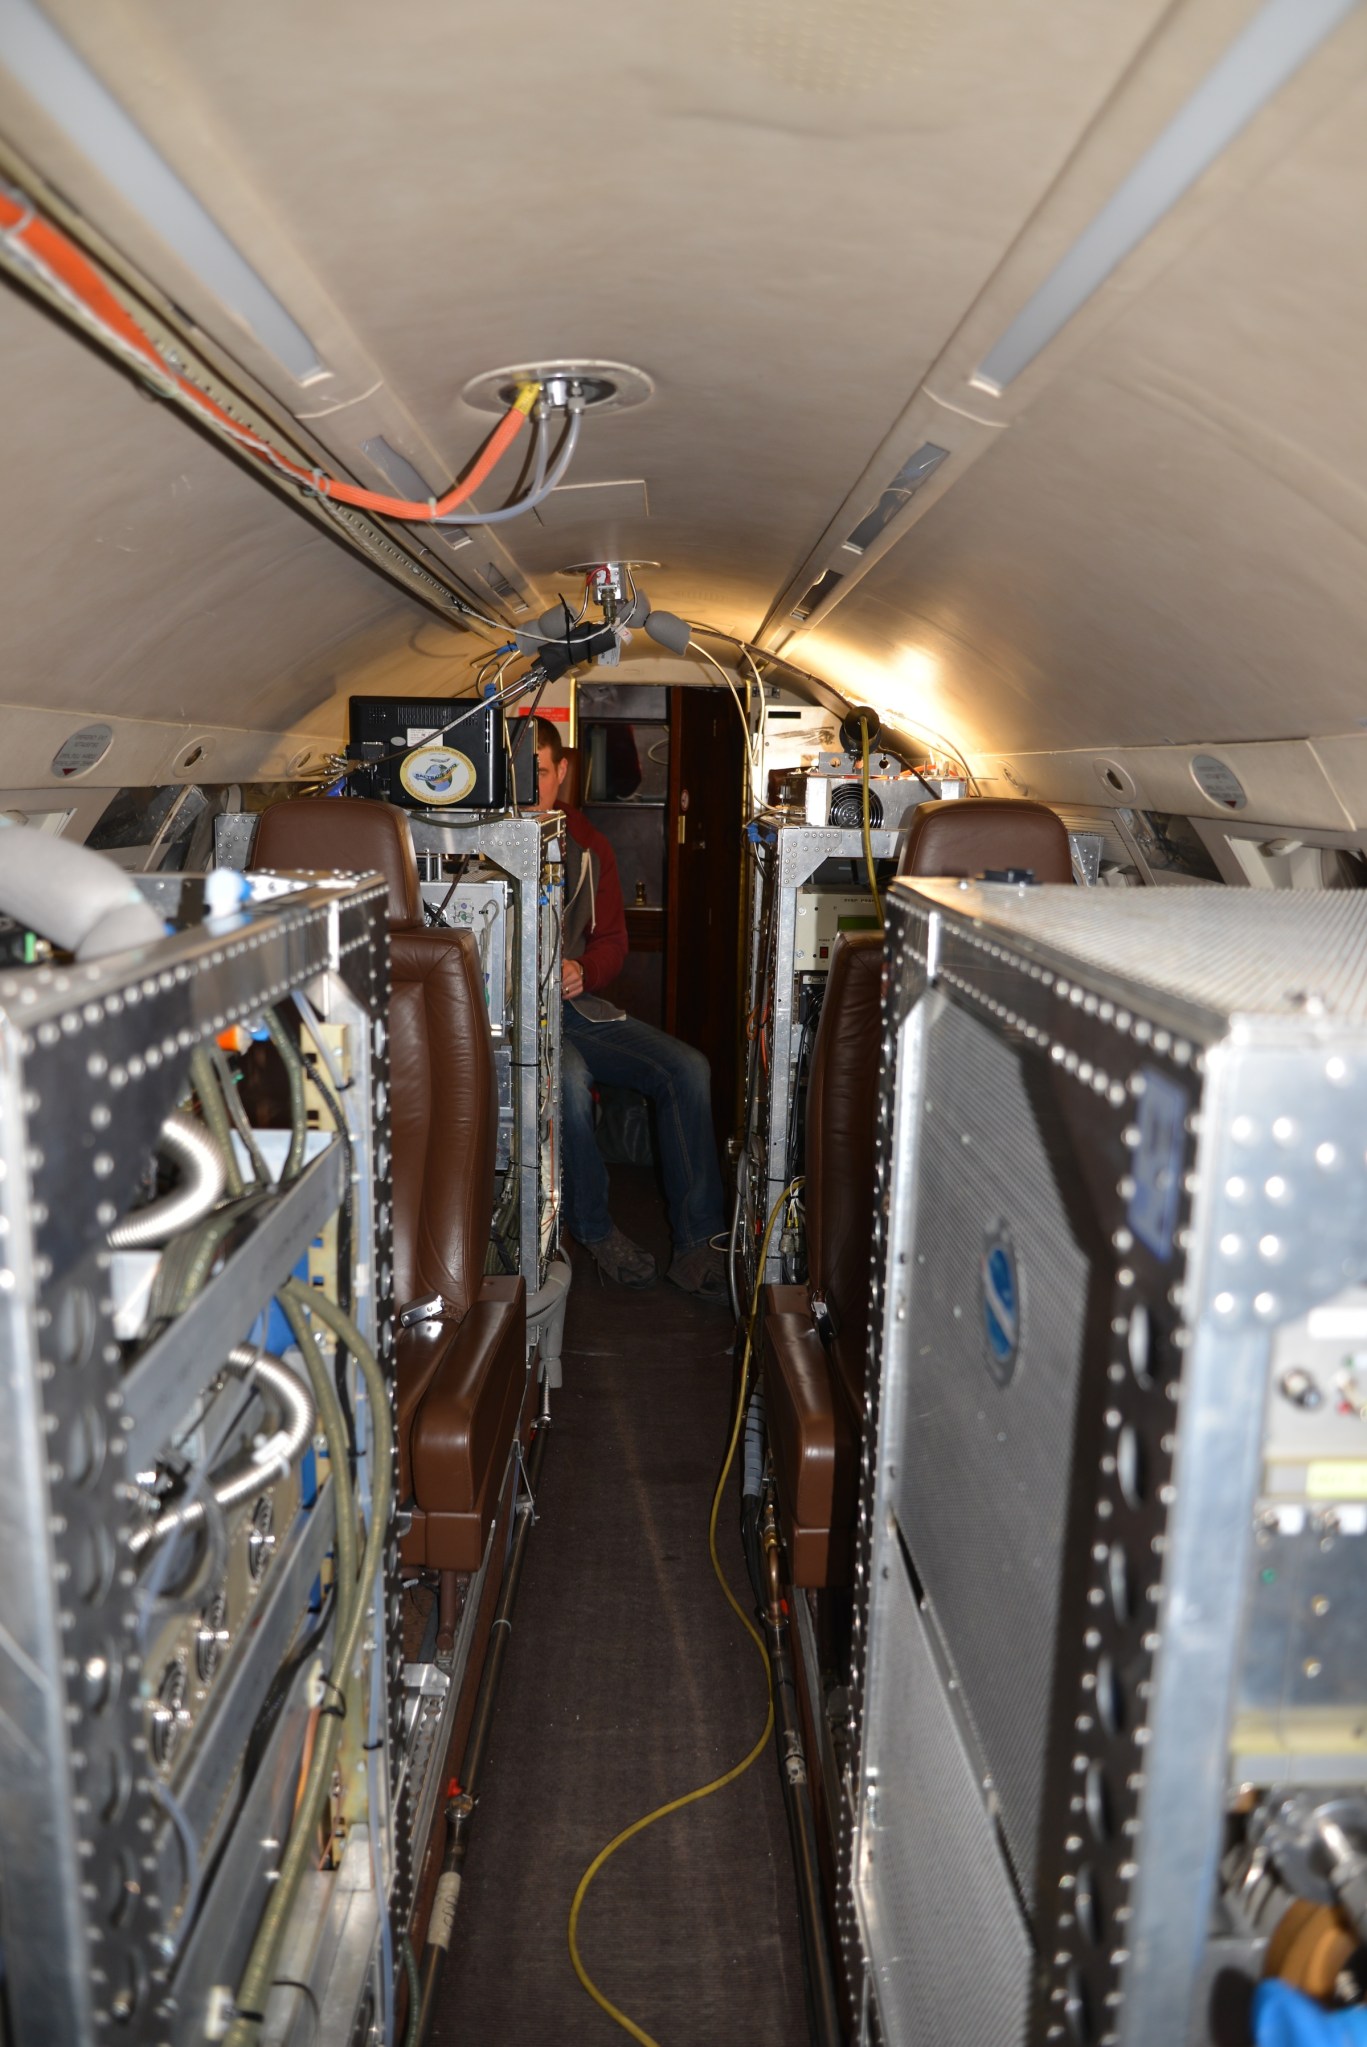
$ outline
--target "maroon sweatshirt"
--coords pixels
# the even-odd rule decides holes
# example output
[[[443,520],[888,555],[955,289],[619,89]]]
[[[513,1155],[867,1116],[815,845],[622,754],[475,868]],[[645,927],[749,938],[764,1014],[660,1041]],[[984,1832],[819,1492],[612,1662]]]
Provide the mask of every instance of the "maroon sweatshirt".
[[[598,871],[594,900],[594,915],[580,962],[584,974],[584,993],[595,993],[615,979],[625,963],[629,947],[622,894],[615,855],[609,841],[591,824],[581,810],[565,808],[567,831],[580,847],[597,857]]]

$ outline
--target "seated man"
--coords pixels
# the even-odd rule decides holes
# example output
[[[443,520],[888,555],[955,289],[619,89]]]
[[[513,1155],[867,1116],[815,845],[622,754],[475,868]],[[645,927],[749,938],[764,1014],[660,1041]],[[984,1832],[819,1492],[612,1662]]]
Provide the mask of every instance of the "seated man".
[[[608,1173],[595,1138],[591,1082],[635,1088],[653,1100],[673,1244],[668,1279],[704,1300],[728,1300],[724,1256],[711,1242],[725,1229],[723,1196],[711,1120],[709,1063],[701,1053],[652,1026],[631,1018],[596,993],[619,974],[629,946],[614,850],[580,811],[566,806],[562,794],[569,766],[554,724],[537,720],[538,808],[565,810],[567,825],[565,906],[563,915],[562,1158],[566,1215],[570,1228],[608,1279],[631,1288],[651,1287],[656,1278],[655,1260],[613,1225],[608,1206]]]

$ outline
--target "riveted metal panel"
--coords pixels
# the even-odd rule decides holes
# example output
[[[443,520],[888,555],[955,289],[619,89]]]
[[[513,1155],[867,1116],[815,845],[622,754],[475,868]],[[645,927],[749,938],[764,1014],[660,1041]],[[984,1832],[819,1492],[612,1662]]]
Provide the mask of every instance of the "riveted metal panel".
[[[891,1633],[908,1629],[891,1565],[902,1559],[949,1712],[997,1829],[995,1854],[1018,1899],[1035,1957],[1025,2038],[1130,2043],[1203,2036],[1199,2010],[1228,1790],[1265,1739],[1267,1765],[1315,1781],[1304,1717],[1316,1695],[1337,1715],[1367,1698],[1367,1661],[1332,1559],[1310,1573],[1309,1529],[1323,1558],[1367,1516],[1348,1437],[1295,1466],[1293,1433],[1272,1424],[1286,1331],[1327,1303],[1367,1322],[1367,904],[1350,896],[1286,897],[1235,891],[1114,892],[904,882],[891,890],[872,1333],[856,1606],[855,1744],[845,1921],[854,1980],[865,1969],[887,2040],[913,2039],[901,1973],[919,1935],[889,1900],[864,1897],[855,1859],[896,1733],[874,1710]],[[964,1821],[948,1772],[921,1771],[921,1792],[942,1823],[947,1884],[976,1880],[984,1834]],[[1050,1577],[1033,1612],[1049,1653],[1022,1654],[1016,1618],[992,1598],[1037,1556]],[[1033,1866],[1021,1851],[1022,1808],[999,1764],[1004,1725],[1032,1744]],[[1031,1368],[1040,1283],[1069,1297],[1049,1327],[1045,1369]],[[1287,1509],[1288,1468],[1324,1500],[1338,1488],[1353,1504]],[[939,2047],[974,2047],[981,2034],[949,2002]],[[1019,1398],[1039,1411],[997,1434],[981,1420]],[[965,1189],[982,1205],[1014,1204],[983,1233],[970,1227]],[[1292,1657],[1315,1619],[1324,1649]],[[1038,1452],[1056,1430],[1052,1488]],[[1050,1212],[1055,1195],[1068,1216],[1073,1252]],[[1025,1674],[1029,1705],[1003,1706]],[[965,1166],[977,1146],[1001,1169]],[[984,1475],[1001,1450],[996,1498]],[[1056,1519],[1037,1511],[1052,1489]]]
[[[201,2036],[210,1989],[235,1982],[278,1859],[279,1837],[259,1826],[245,1861],[233,1844],[263,1799],[287,1823],[299,1766],[283,1719],[268,1727],[213,1711],[216,1676],[186,1678],[187,1727],[159,1755],[150,1737],[165,1632],[198,1624],[163,1605],[129,1543],[140,1510],[129,1459],[159,1457],[213,1375],[189,1347],[182,1372],[155,1366],[156,1342],[132,1357],[114,1336],[107,1229],[130,1207],[166,1113],[184,1093],[189,1055],[220,1032],[302,992],[351,1028],[352,1081],[341,1100],[350,1142],[342,1172],[336,1145],[282,1201],[238,1274],[253,1288],[229,1337],[221,1304],[197,1323],[214,1365],[309,1247],[327,1213],[350,1195],[356,1318],[388,1371],[391,1351],[386,1014],[389,988],[382,885],[332,882],[300,886],[140,950],[84,965],[41,967],[0,974],[0,1379],[7,1425],[0,1433],[0,1510],[6,1566],[0,1577],[0,1853],[8,2016],[17,2039],[87,2044],[114,2033],[133,2044]],[[333,1492],[324,1484],[312,1513],[295,1516],[297,1478],[270,1473],[282,1510],[250,1601],[235,1613],[222,1671],[235,1696],[260,1698],[309,1622],[310,1589],[331,1539]],[[376,1602],[374,1652],[388,1670],[398,1643],[392,1528],[383,1600]],[[399,1770],[398,1688],[382,1710],[391,1782]],[[407,1900],[403,1842],[391,1876],[396,1903]],[[232,1549],[224,1582],[244,1586],[248,1573]],[[239,1549],[251,1540],[250,1514],[228,1532]],[[255,1734],[262,1739],[252,1775],[241,1758]],[[199,883],[177,877],[191,915]],[[205,1744],[223,1740],[232,1753],[210,1759]],[[233,1241],[220,1246],[231,1286]]]

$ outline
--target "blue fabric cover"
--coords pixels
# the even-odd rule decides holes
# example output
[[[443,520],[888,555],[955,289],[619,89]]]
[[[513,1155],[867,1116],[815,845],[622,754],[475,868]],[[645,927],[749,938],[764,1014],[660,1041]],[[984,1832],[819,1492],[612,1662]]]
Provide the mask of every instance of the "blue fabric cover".
[[[1253,2003],[1254,2047],[1367,2047],[1367,2009],[1327,2011],[1300,1992],[1274,1978],[1258,1984]]]

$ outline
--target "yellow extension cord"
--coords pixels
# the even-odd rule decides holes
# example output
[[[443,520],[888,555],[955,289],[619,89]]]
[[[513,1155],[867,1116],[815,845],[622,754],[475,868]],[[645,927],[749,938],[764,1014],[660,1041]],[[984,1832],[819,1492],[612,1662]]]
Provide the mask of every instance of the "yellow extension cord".
[[[749,1386],[749,1371],[763,1273],[773,1229],[782,1209],[804,1182],[800,1176],[785,1186],[769,1216],[758,1261],[747,1326],[736,1412],[725,1461],[713,1498],[709,1520],[709,1551],[714,1572],[726,1599],[752,1639],[763,1661],[769,1707],[762,1735],[742,1761],[726,1773],[646,1814],[622,1830],[596,1855],[581,1878],[573,1898],[568,1923],[568,1945],[576,1977],[595,2003],[641,2047],[660,2047],[657,2041],[608,1999],[589,1976],[578,1948],[578,1920],[589,1888],[609,1859],[626,1843],[659,1820],[717,1792],[742,1777],[764,1751],[773,1730],[774,1711],[767,1650],[759,1632],[734,1595],[724,1575],[716,1547],[716,1530],[719,1508],[742,1429]]]

